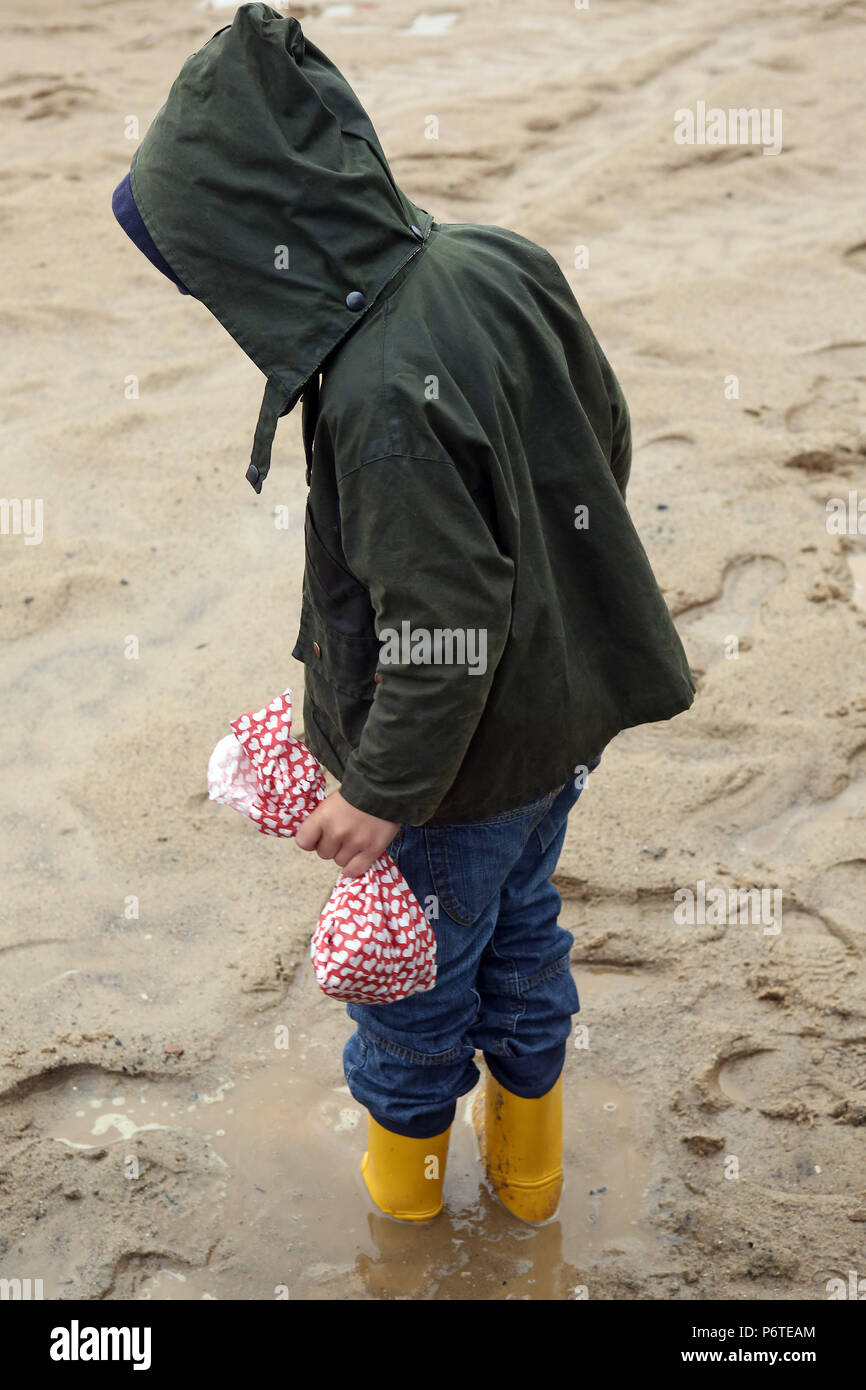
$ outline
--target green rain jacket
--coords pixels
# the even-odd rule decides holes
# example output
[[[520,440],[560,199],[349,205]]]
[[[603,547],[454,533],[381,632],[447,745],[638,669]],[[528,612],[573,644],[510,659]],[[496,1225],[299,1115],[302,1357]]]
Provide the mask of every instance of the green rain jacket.
[[[397,187],[369,118],[344,78],[295,21],[262,4],[249,4],[187,61],[131,163],[131,188],[149,234],[183,283],[212,312],[268,378],[247,476],[258,493],[267,474],[276,423],[302,398],[307,464],[306,558],[300,627],[293,653],[306,666],[303,737],[355,807],[409,825],[468,823],[504,814],[566,783],[626,727],[670,718],[690,707],[695,691],[683,649],[624,501],[631,454],[629,413],[621,389],[554,257],[528,239],[501,227],[438,222]]]

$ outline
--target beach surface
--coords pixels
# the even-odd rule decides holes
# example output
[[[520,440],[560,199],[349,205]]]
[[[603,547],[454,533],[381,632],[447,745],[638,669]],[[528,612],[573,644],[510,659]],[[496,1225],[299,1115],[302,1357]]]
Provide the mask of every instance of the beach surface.
[[[624,0],[580,9],[542,0],[423,12],[402,0],[290,11],[351,82],[370,113],[401,188],[440,221],[502,224],[556,255],[630,400],[636,446],[628,504],[687,649],[700,689],[690,713],[616,738],[575,809],[557,877],[582,1005],[565,1071],[566,1188],[558,1220],[537,1230],[514,1221],[482,1184],[465,1098],[454,1126],[444,1213],[431,1229],[408,1229],[376,1214],[359,1178],[367,1120],[345,1087],[340,1054],[353,1025],[316,987],[307,952],[335,868],[207,800],[206,761],[232,719],[291,686],[300,711],[304,669],[291,658],[299,616],[305,493],[299,410],[280,425],[267,489],[257,498],[243,478],[264,381],[205,307],[176,293],[121,234],[110,196],[182,64],[234,11],[190,3],[33,0],[3,14],[0,81],[2,278],[0,619],[3,796],[0,806],[0,1277],[42,1279],[46,1299],[818,1299],[864,1264],[866,1069],[866,499],[866,187],[862,178],[864,4]],[[781,144],[676,142],[677,110],[779,111]],[[828,530],[832,499],[846,523]]]

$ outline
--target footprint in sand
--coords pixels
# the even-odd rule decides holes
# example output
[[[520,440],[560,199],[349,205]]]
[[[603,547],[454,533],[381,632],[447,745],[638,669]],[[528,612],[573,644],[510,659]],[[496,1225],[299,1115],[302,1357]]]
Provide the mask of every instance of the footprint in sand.
[[[866,858],[857,857],[835,863],[822,871],[813,886],[811,895],[817,909],[834,930],[859,954],[866,948]],[[862,792],[863,781],[850,785],[842,796],[851,791],[851,785],[858,785]]]
[[[765,820],[743,836],[743,840],[752,854],[771,855],[782,853],[790,860],[806,860],[821,840],[838,846],[846,830],[845,822],[866,817],[866,769],[861,748],[849,760],[846,786],[834,795],[822,800],[808,798],[798,799],[779,813]]]
[[[844,1041],[819,1039],[811,1034],[788,1032],[782,1039],[763,1041],[748,1035],[733,1038],[716,1047],[712,1060],[695,1080],[707,1104],[718,1110],[731,1112],[732,1103],[741,1111],[752,1111],[775,1120],[809,1121],[816,1119],[834,1119],[863,1069],[863,1058]]]
[[[738,1064],[773,1050],[773,1043],[761,1041],[748,1035],[738,1035],[715,1047],[710,1061],[693,1074],[694,1083],[703,1098],[702,1105],[721,1110],[734,1101],[744,1104],[750,1103],[746,1089],[737,1083]],[[721,1077],[724,1072],[726,1080],[725,1087],[721,1083]]]
[[[723,658],[726,644],[731,637],[739,639],[749,633],[759,616],[761,607],[771,592],[786,576],[786,567],[780,560],[768,555],[749,555],[736,558],[726,565],[722,578],[721,593],[717,598],[685,610],[676,618],[677,626],[688,648],[706,661]]]
[[[781,934],[773,944],[765,962],[749,978],[749,984],[758,998],[777,1005],[793,1002],[817,1012],[847,1018],[852,1015],[862,1015],[866,1006],[866,992],[859,963],[843,940],[839,939],[819,917],[804,913],[785,914]]]
[[[788,408],[784,415],[785,426],[792,433],[822,430],[831,419],[837,428],[850,430],[855,433],[861,426],[866,410],[866,375],[848,375],[836,377],[821,374],[815,377],[809,389],[809,398]],[[840,344],[839,347],[851,348],[852,344]]]
[[[828,1080],[823,1080],[810,1058],[806,1043],[799,1039],[785,1039],[785,1047],[736,1055],[720,1063],[715,1074],[718,1087],[724,1097],[773,1118],[804,1118],[808,1115],[829,1115],[839,1098],[838,1089]]]
[[[851,1084],[858,1060],[853,1068],[844,1064],[845,1045],[831,1039],[788,1032],[775,1043],[760,1044],[749,1039],[737,1039],[717,1049],[715,1063],[702,1079],[706,1097],[723,1112],[724,1151],[739,1158],[739,1176],[747,1181],[742,1196],[784,1200],[788,1219],[793,1218],[792,1204],[822,1207],[844,1198],[851,1212],[858,1206],[849,1175],[858,1171],[862,1161],[861,1113]]]

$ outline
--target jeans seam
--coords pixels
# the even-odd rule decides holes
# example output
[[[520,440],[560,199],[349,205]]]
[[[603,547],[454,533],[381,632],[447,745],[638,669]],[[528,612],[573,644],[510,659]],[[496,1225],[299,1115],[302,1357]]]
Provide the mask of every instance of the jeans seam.
[[[461,1048],[460,1044],[444,1052],[432,1054],[424,1054],[376,1035],[370,1035],[374,1044],[383,1050],[403,1060],[407,1060],[423,1065],[434,1065],[455,1060],[459,1057]]]
[[[443,852],[437,857],[441,864],[441,870],[434,869],[434,856],[430,839],[430,831],[424,829],[428,866],[432,883],[438,900],[447,914],[459,926],[470,926],[477,917],[467,920],[457,912],[465,914],[467,909],[464,903],[458,901],[450,886],[447,864],[447,855]]]
[[[433,826],[433,830],[465,830],[490,826],[494,826],[514,820],[528,814],[546,800],[552,800],[559,792],[547,792],[534,800],[501,815],[493,818],[477,822],[457,823]]]
[[[568,967],[570,963],[570,954],[566,953],[556,961],[534,976],[526,980],[519,982],[520,989],[529,989],[549,978],[553,975]]]
[[[345,1077],[347,1085],[351,1085],[351,1079],[359,1069],[365,1065],[367,1057],[368,1044],[365,1038],[358,1032],[357,1039],[360,1051],[360,1058],[355,1064],[348,1067],[345,1072]]]
[[[518,995],[516,1011],[508,1017],[508,1021],[507,1036],[516,1038],[518,1023],[525,1013],[525,1001]]]

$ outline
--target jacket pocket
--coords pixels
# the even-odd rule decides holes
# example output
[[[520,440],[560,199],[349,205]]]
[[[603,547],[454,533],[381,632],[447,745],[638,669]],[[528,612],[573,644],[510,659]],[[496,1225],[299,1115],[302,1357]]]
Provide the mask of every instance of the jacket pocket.
[[[372,644],[362,637],[350,635],[340,630],[304,590],[299,630],[292,655],[305,664],[309,686],[314,692],[323,681],[335,690],[352,697],[372,700],[375,692],[375,674],[379,648],[375,639]]]
[[[375,633],[374,616],[368,592],[322,541],[308,505],[305,522],[305,567],[300,628],[292,655],[304,662],[314,696],[323,684],[350,697],[371,701],[375,692],[375,677],[379,656],[379,643]],[[328,701],[326,707],[333,718],[338,711],[338,702]],[[335,718],[339,728],[343,721]]]

